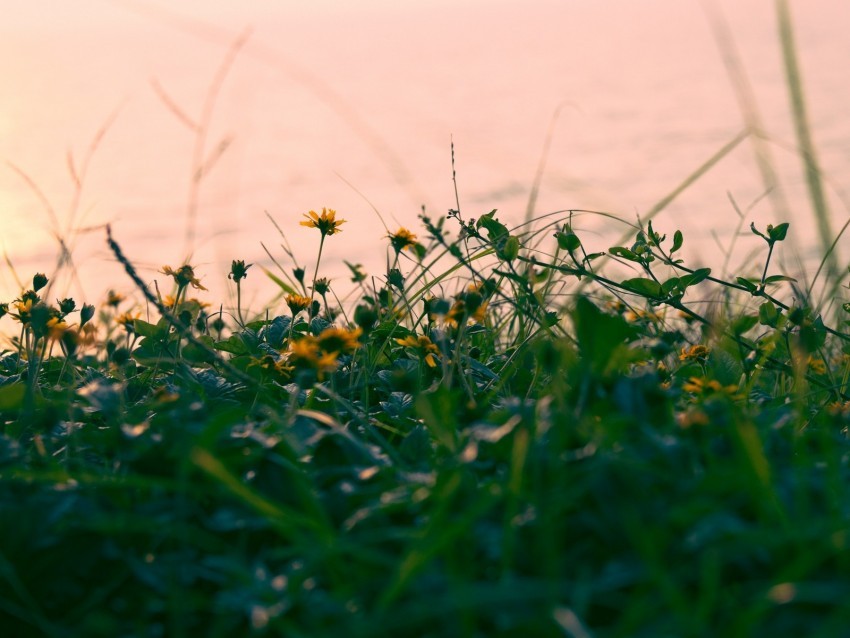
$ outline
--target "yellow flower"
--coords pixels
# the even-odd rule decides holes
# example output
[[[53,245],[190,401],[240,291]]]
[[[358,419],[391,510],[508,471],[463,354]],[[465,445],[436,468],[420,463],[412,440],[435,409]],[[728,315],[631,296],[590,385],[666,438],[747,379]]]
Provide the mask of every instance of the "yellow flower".
[[[164,275],[172,276],[180,289],[182,289],[191,284],[195,289],[202,290],[207,290],[200,282],[195,275],[193,267],[186,264],[175,270],[170,267],[165,265],[161,271]]]
[[[434,354],[439,354],[439,349],[431,340],[427,335],[419,335],[417,336],[411,335],[407,337],[395,339],[396,343],[402,346],[412,348],[416,350],[429,367],[436,367],[437,363]]]
[[[809,356],[807,363],[808,368],[815,374],[821,375],[826,374],[826,365],[823,359]]]
[[[656,323],[662,320],[661,315],[655,312],[642,309],[634,309],[626,312],[624,316],[628,322],[633,323],[643,320],[652,323]]]
[[[22,324],[26,324],[30,322],[33,303],[33,299],[29,298],[24,301],[18,301],[14,303],[15,309],[18,311],[15,313],[11,313],[11,316]]]
[[[125,296],[110,289],[107,294],[106,305],[113,307],[117,307],[125,298]]]
[[[290,343],[286,358],[286,362],[294,368],[315,370],[320,380],[325,373],[334,372],[338,365],[338,352],[324,352],[320,349],[318,340],[310,334],[298,340]]]
[[[309,308],[312,304],[312,300],[308,297],[295,294],[288,294],[285,298],[286,303],[292,313],[293,317],[300,312]]]
[[[303,226],[318,228],[323,236],[330,235],[340,232],[339,226],[345,222],[345,220],[335,220],[336,210],[323,208],[321,215],[312,210],[307,214],[302,215],[308,219],[299,223]]]
[[[289,365],[284,358],[276,359],[270,355],[266,355],[260,358],[254,358],[248,366],[256,366],[268,372],[277,376],[282,380],[288,380],[294,367]]]
[[[331,326],[322,331],[317,338],[318,348],[325,353],[350,353],[360,347],[359,338],[362,332],[360,328],[352,330]]]
[[[133,324],[136,319],[140,318],[140,313],[138,312],[134,314],[128,311],[116,316],[114,320],[118,324],[123,326],[130,331],[133,327]]]
[[[49,339],[59,339],[69,327],[66,322],[57,317],[53,317],[48,320],[46,325]]]
[[[695,426],[705,426],[709,424],[709,417],[701,408],[690,408],[685,412],[676,414],[676,419],[677,423],[681,428],[686,429]]]
[[[738,391],[738,386],[732,384],[724,386],[718,381],[713,379],[709,380],[697,377],[692,377],[682,385],[682,389],[693,394],[705,396],[710,395],[721,395],[733,400],[737,400],[743,398]]]
[[[414,250],[414,249],[417,244],[417,236],[405,228],[400,228],[396,233],[388,235],[391,244],[396,253],[400,253],[404,249]]]
[[[695,360],[701,363],[704,363],[710,354],[710,350],[706,346],[697,344],[699,345],[692,345],[688,347],[683,347],[679,355],[679,360],[684,361]]]
[[[489,302],[484,296],[485,292],[483,283],[471,284],[466,291],[456,295],[455,301],[446,315],[444,320],[447,325],[459,326],[461,322],[472,319],[479,323],[484,323]]]

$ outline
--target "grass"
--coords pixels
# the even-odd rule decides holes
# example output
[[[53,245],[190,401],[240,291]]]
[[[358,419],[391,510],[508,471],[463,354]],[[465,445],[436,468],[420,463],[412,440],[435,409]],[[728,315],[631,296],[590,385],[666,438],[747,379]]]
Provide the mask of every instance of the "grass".
[[[681,232],[668,239],[648,224],[628,244],[590,253],[569,213],[510,230],[493,213],[468,221],[456,210],[440,221],[422,217],[423,232],[397,231],[388,237],[389,270],[376,280],[352,268],[354,295],[338,302],[317,258],[312,281],[299,266],[273,276],[285,298],[257,315],[240,308],[212,311],[193,266],[164,267],[160,285],[172,281],[172,295],[163,297],[147,287],[110,233],[110,247],[141,291],[139,304],[112,294],[100,308],[42,299],[47,277],[35,275],[31,288],[4,308],[20,331],[0,360],[0,517],[0,618],[7,636],[211,635],[684,636],[840,635],[850,624],[848,593],[850,366],[847,304],[828,315],[805,304],[794,280],[771,269],[790,227],[751,228],[751,241],[763,244],[758,271],[725,280],[684,264]],[[330,243],[342,229],[330,210],[303,223]],[[235,259],[229,276],[239,292],[253,266]]]

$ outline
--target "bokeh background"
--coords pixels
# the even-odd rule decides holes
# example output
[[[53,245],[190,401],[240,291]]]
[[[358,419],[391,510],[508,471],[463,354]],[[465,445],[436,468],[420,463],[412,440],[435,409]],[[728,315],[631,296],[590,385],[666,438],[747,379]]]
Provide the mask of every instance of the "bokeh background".
[[[341,259],[362,263],[375,275],[385,267],[385,224],[418,230],[421,207],[435,217],[455,207],[451,145],[454,151],[461,211],[470,218],[497,208],[505,221],[522,223],[544,149],[548,146],[533,215],[573,208],[604,210],[632,221],[645,214],[744,128],[748,108],[759,115],[777,178],[770,197],[748,138],[669,204],[655,220],[657,229],[685,232],[687,260],[715,265],[739,223],[731,198],[757,224],[790,220],[796,258],[808,265],[821,254],[791,119],[774,3],[763,0],[523,0],[384,1],[190,0],[168,3],[143,0],[0,0],[0,219],[6,264],[0,268],[0,291],[10,299],[36,270],[54,274],[61,238],[72,251],[75,270],[63,269],[61,289],[79,300],[98,301],[106,288],[133,291],[105,244],[105,223],[150,282],[164,263],[175,267],[189,258],[213,295],[227,292],[226,273],[232,258],[272,266],[263,246],[285,263],[273,217],[304,265],[314,258],[319,234],[297,225],[303,212],[330,206],[348,221],[342,234],[328,240],[325,274],[342,282],[348,278]],[[827,187],[832,229],[836,232],[848,218],[844,194],[850,167],[850,38],[850,3],[839,0],[798,0],[790,3],[811,128]],[[605,250],[624,230],[608,218],[589,215],[575,225]],[[735,53],[751,90],[750,106],[743,108],[724,59]],[[254,269],[246,282],[246,293],[257,305],[274,294],[274,285]],[[755,238],[739,239],[742,267]]]

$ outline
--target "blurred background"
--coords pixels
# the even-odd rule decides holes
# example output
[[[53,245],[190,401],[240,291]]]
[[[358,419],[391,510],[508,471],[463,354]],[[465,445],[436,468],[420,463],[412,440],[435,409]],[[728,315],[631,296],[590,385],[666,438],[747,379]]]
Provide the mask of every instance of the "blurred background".
[[[271,266],[261,243],[288,267],[274,219],[309,272],[318,246],[318,232],[297,225],[303,212],[328,206],[348,221],[341,234],[328,239],[323,274],[343,283],[349,278],[341,259],[361,263],[374,275],[385,270],[387,227],[421,230],[417,217],[423,207],[434,218],[455,207],[451,144],[454,150],[460,208],[467,218],[496,209],[506,222],[572,208],[607,211],[632,222],[647,214],[725,146],[719,161],[665,206],[653,223],[659,231],[683,230],[688,263],[717,265],[739,222],[733,199],[750,224],[790,221],[795,255],[808,265],[823,254],[794,134],[774,3],[763,0],[531,0],[388,1],[192,0],[170,3],[141,0],[0,0],[0,193],[1,249],[8,258],[0,270],[0,292],[10,300],[36,270],[54,274],[62,240],[72,252],[76,277],[66,268],[59,294],[97,303],[107,287],[131,294],[132,286],[106,247],[104,223],[149,282],[165,264],[177,267],[188,258],[212,294],[227,293],[226,273],[233,258]],[[833,233],[848,219],[846,180],[850,170],[850,38],[850,4],[839,0],[790,1],[809,122],[825,184]],[[625,230],[605,217],[590,215],[575,220],[582,238],[604,251]],[[245,283],[246,294],[260,305],[274,294],[276,287],[255,268]],[[759,147],[737,137],[749,119],[763,127],[768,140]],[[742,257],[759,243],[747,232],[735,252]],[[745,89],[735,91],[735,69],[746,74]],[[531,209],[528,202],[540,167],[539,191]],[[766,164],[775,170],[770,196],[764,170]],[[850,240],[838,245],[845,260]]]

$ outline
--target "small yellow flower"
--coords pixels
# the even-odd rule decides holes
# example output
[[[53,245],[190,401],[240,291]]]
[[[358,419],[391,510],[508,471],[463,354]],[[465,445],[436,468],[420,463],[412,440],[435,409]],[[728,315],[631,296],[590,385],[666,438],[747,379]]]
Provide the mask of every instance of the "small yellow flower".
[[[388,235],[391,244],[396,253],[400,253],[404,249],[414,250],[417,244],[417,236],[410,231],[404,228],[400,228],[396,233]]]
[[[125,329],[131,330],[133,328],[133,324],[136,319],[140,318],[140,313],[138,312],[134,314],[128,311],[116,316],[114,320],[116,323],[125,327]]]
[[[253,359],[249,366],[256,366],[276,376],[281,380],[287,380],[291,377],[291,373],[294,367],[288,364],[287,360],[282,358],[276,359],[270,355],[266,355],[262,357]]]
[[[173,277],[180,290],[191,284],[195,289],[207,291],[207,290],[200,282],[195,275],[193,267],[186,264],[175,270],[165,264],[160,272],[163,274]]]
[[[656,323],[660,322],[662,318],[661,315],[653,311],[649,311],[642,309],[635,309],[625,312],[624,317],[628,322],[633,323],[640,321],[646,321],[652,323]]]
[[[439,353],[439,349],[431,340],[427,335],[419,335],[417,336],[411,335],[407,337],[395,339],[396,343],[402,346],[412,348],[416,350],[429,367],[436,367],[437,363],[436,359],[434,355]]]
[[[49,339],[59,339],[69,327],[67,323],[58,317],[53,317],[48,320],[46,326]]]
[[[362,329],[358,328],[352,330],[331,326],[322,331],[317,338],[318,348],[325,353],[350,353],[360,347],[359,338],[362,333]]]
[[[125,300],[125,296],[110,289],[107,294],[106,305],[116,308],[121,302]]]
[[[705,426],[709,424],[709,417],[701,408],[689,408],[686,412],[678,413],[676,416],[677,423],[681,428],[686,429],[695,426]]]
[[[33,301],[30,297],[24,301],[18,301],[13,304],[17,312],[15,313],[10,313],[12,317],[21,323],[24,324],[30,323],[33,303]]]
[[[681,386],[683,390],[699,396],[724,396],[733,400],[738,400],[742,398],[741,394],[738,391],[738,386],[732,384],[724,386],[718,381],[714,379],[708,380],[698,377],[692,377]]]
[[[303,296],[296,294],[288,294],[285,298],[286,303],[292,313],[293,317],[299,313],[309,308],[312,304],[312,300],[308,297]]]
[[[330,235],[340,232],[339,226],[345,222],[345,220],[335,220],[336,210],[323,208],[321,215],[312,210],[307,214],[302,215],[308,219],[299,223],[303,226],[318,228],[323,236]]]
[[[826,365],[823,359],[809,356],[807,363],[808,368],[815,374],[821,375],[826,374]]]
[[[335,371],[338,366],[338,352],[324,352],[320,349],[318,340],[310,334],[298,340],[290,343],[286,356],[286,363],[294,368],[314,370],[320,379],[327,373]]]
[[[710,349],[703,345],[698,344],[685,347],[683,347],[679,355],[679,359],[682,361],[687,361],[694,360],[703,363],[706,361],[710,353]]]

